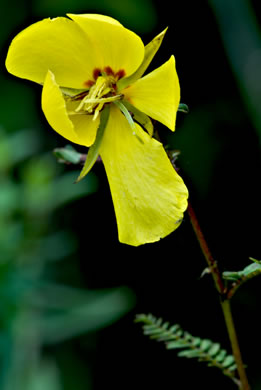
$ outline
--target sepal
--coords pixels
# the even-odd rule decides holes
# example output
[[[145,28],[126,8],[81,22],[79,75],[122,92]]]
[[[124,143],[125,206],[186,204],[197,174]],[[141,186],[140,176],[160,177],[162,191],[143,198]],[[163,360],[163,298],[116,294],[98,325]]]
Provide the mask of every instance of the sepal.
[[[99,151],[102,141],[105,130],[108,122],[110,109],[110,107],[108,104],[101,113],[100,120],[100,124],[98,128],[96,138],[94,144],[89,148],[83,168],[80,174],[76,180],[76,184],[77,183],[87,175],[93,166],[97,159],[99,155]]]
[[[139,79],[140,79],[147,69],[155,55],[160,47],[167,30],[167,27],[166,29],[156,36],[150,43],[145,46],[144,58],[141,64],[136,71],[129,76],[124,78],[120,79],[117,84],[118,91],[120,91],[125,88],[132,84]]]
[[[152,138],[154,130],[153,125],[151,119],[144,113],[139,110],[126,100],[124,100],[123,103],[128,110],[128,111],[132,113],[134,120],[138,122],[148,133]]]

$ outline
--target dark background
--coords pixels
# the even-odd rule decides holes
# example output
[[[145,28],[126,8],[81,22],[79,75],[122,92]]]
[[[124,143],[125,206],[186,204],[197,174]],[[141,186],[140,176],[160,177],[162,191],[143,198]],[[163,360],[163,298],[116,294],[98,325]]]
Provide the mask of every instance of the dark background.
[[[47,17],[63,16],[67,13],[95,12],[110,15],[141,36],[145,44],[168,25],[168,33],[150,69],[159,66],[174,53],[181,87],[182,102],[189,106],[189,114],[178,113],[176,132],[172,134],[158,124],[158,129],[165,144],[182,152],[177,163],[190,192],[190,200],[197,214],[209,245],[222,270],[240,270],[250,263],[249,256],[260,260],[260,204],[261,76],[261,15],[257,7],[258,2],[244,0],[174,1],[125,0],[121,1],[64,0],[22,1],[13,0],[12,4],[1,0],[0,43],[1,47],[0,96],[0,263],[0,337],[1,389],[8,390],[64,390],[129,389],[189,389],[193,387],[204,389],[237,388],[234,384],[217,370],[192,360],[177,358],[175,351],[165,351],[164,346],[143,337],[140,325],[133,323],[136,313],[149,313],[181,326],[194,335],[221,343],[224,348],[230,348],[218,299],[210,275],[200,276],[206,267],[187,214],[178,230],[160,242],[135,248],[118,243],[116,223],[108,185],[103,167],[98,163],[83,183],[73,184],[81,167],[59,165],[52,153],[53,148],[66,146],[66,141],[50,129],[40,108],[40,88],[27,81],[14,78],[5,71],[4,63],[10,40],[20,31],[32,23]],[[260,281],[259,276],[243,286],[233,299],[232,306],[243,356],[253,390],[261,389],[260,361],[258,352],[260,348]],[[83,312],[75,314],[75,306]]]

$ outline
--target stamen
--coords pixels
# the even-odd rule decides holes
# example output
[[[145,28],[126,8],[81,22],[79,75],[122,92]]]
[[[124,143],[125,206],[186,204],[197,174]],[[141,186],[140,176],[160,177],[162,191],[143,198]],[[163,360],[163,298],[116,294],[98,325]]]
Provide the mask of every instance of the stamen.
[[[99,114],[99,113],[103,107],[104,105],[104,103],[100,103],[95,110],[92,120],[95,121],[97,118]]]
[[[77,112],[78,113],[83,107],[85,103],[85,99],[82,99],[80,103],[76,109],[75,108],[75,112]]]
[[[105,88],[102,92],[102,89],[98,95],[100,97],[101,97],[111,92],[111,88],[109,87]]]
[[[117,95],[115,95],[110,97],[104,98],[94,98],[84,99],[84,103],[95,104],[100,103],[104,103],[113,102],[121,99],[124,96],[121,94]],[[78,111],[78,108],[77,109]]]
[[[95,81],[91,80],[87,80],[84,86],[88,86],[89,90],[74,96],[72,100],[81,100],[79,104],[73,112],[69,112],[69,115],[78,115],[89,114],[93,115],[93,120],[96,120],[101,110],[103,109],[105,104],[122,100],[123,96],[122,94],[117,94],[117,89],[116,84],[117,80],[125,75],[125,71],[121,68],[116,74],[110,66],[105,66],[102,72],[100,68],[95,68],[93,71],[93,77]]]

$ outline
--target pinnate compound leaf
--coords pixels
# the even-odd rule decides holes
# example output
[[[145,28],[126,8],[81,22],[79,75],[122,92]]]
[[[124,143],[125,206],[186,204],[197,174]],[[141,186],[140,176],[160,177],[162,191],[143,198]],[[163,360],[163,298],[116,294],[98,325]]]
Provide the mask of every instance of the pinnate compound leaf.
[[[139,322],[143,323],[143,333],[153,339],[160,342],[164,342],[166,349],[170,350],[175,349],[179,350],[178,357],[195,358],[200,362],[205,361],[209,367],[216,367],[220,369],[224,375],[230,377],[233,381],[237,380],[235,376],[237,367],[233,356],[228,354],[226,350],[222,349],[219,343],[215,343],[208,339],[202,339],[199,337],[193,337],[190,333],[183,331],[179,324],[176,324],[170,327],[168,322],[163,322],[162,319],[158,319],[150,314],[146,315],[143,314],[136,317],[136,322]]]

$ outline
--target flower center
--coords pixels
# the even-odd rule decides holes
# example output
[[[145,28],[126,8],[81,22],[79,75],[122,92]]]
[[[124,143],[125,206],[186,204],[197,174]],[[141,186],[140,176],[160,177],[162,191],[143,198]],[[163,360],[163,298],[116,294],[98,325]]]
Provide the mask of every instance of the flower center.
[[[95,81],[89,80],[83,84],[89,87],[89,90],[73,97],[72,100],[81,100],[78,106],[73,111],[68,114],[72,115],[89,114],[93,115],[93,121],[98,117],[99,113],[103,108],[105,104],[117,101],[122,99],[123,95],[117,93],[116,83],[118,79],[124,76],[125,72],[122,70],[116,73],[114,73],[110,67],[105,67],[103,72],[98,69],[94,69],[93,74]]]

